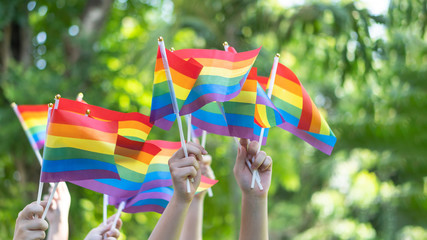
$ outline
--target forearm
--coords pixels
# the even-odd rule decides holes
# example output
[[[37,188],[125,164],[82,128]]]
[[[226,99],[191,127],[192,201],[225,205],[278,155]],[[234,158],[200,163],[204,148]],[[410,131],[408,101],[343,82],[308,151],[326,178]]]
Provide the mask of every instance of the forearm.
[[[257,197],[242,195],[242,211],[241,218],[240,239],[249,240],[253,239],[256,240],[268,240],[268,211],[267,207],[268,205],[268,201],[267,197]]]
[[[179,238],[183,225],[186,215],[190,205],[190,202],[186,202],[175,198],[174,195],[159,220],[149,238],[149,240],[165,240],[172,239],[174,240]]]
[[[68,240],[69,236],[68,215],[67,217],[63,217],[61,220],[49,222],[50,226],[48,231],[47,240],[54,240],[59,239],[64,240]]]
[[[197,195],[196,195],[191,203],[183,226],[180,239],[183,240],[189,239],[200,240],[202,239],[203,214],[203,208],[204,200],[206,193],[202,192]]]

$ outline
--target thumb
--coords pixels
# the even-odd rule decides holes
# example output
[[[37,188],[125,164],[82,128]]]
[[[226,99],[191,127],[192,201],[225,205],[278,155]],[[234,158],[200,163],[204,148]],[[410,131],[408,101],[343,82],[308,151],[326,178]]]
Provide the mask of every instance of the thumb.
[[[96,234],[103,235],[108,231],[109,231],[112,225],[112,223],[107,224],[101,223],[98,227],[94,229]]]
[[[245,164],[247,156],[247,151],[245,147],[243,146],[239,146],[235,165],[238,167],[245,167]]]

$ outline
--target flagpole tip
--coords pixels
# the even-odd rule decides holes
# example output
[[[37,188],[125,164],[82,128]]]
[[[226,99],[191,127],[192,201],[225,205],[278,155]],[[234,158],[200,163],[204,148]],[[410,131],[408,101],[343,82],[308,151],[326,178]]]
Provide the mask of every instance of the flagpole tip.
[[[55,97],[55,100],[59,100],[61,97],[60,93],[59,95],[58,93]]]
[[[228,46],[229,45],[227,41],[224,41],[223,44],[223,46]]]
[[[89,116],[91,112],[90,109],[87,109],[86,112],[87,115]]]
[[[158,36],[158,41],[161,42],[163,41],[163,37],[161,35],[159,38]]]
[[[175,51],[175,50],[172,46],[170,49],[171,52]]]
[[[278,53],[277,52],[275,56],[278,58],[280,58],[280,54]]]
[[[49,108],[53,108],[53,103],[49,103],[48,106]]]
[[[17,106],[15,102],[12,102],[11,105],[12,108],[15,108]]]
[[[85,95],[81,92],[79,92],[77,96],[77,98],[82,99],[84,96]]]

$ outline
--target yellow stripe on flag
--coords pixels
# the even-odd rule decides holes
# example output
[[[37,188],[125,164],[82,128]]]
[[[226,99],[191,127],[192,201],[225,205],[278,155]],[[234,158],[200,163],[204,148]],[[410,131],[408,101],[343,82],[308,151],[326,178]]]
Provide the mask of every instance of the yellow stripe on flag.
[[[62,137],[48,135],[45,143],[47,147],[54,148],[58,148],[67,147],[74,148],[97,153],[112,155],[114,155],[115,144],[111,143],[93,140],[81,139]]]

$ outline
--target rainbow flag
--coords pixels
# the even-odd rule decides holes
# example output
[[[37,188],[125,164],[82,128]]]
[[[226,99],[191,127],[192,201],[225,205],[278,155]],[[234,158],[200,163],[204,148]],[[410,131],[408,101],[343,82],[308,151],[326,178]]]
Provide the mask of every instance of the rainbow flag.
[[[111,178],[120,179],[114,159],[114,154],[117,138],[118,125],[117,121],[101,121],[77,114],[61,110],[55,109],[52,113],[47,131],[47,135],[43,159],[41,178],[41,182],[55,182],[75,180]]]
[[[120,199],[127,199],[137,194],[141,188],[151,160],[162,150],[154,144],[147,142],[141,142],[130,140],[122,136],[118,136],[114,157],[120,178],[121,179],[94,179],[78,181],[72,181],[73,184],[101,193],[116,197]]]
[[[173,195],[174,190],[172,186],[167,186],[165,187],[161,187],[153,188],[148,190],[142,191],[135,196],[127,200],[125,207],[123,211],[128,213],[149,212],[156,212],[161,214],[167,206]],[[206,190],[216,184],[219,180],[213,180],[202,175],[200,183],[198,189],[196,190],[196,194]],[[117,207],[123,199],[119,199],[112,197],[114,198],[109,198],[109,204]]]
[[[91,110],[90,117],[100,120],[105,121],[118,121],[118,134],[127,138],[131,140],[138,141],[145,141],[153,125],[149,120],[149,117],[143,114],[136,112],[128,113],[124,113],[107,109],[93,105],[85,103],[64,98],[59,99],[58,109],[64,110],[84,115],[87,109]]]
[[[175,120],[176,117],[173,110],[172,102],[167,79],[160,51],[158,47],[157,57],[154,76],[153,91],[150,119],[155,125],[166,130],[169,130]],[[179,57],[172,52],[166,49],[166,53],[173,84],[175,94],[179,109],[183,106],[184,102],[187,98],[203,67],[198,62],[191,58],[187,61]],[[166,119],[161,119],[166,117]]]
[[[46,137],[47,116],[48,112],[48,104],[42,105],[18,105],[16,113],[18,118],[26,133],[29,139],[30,143],[34,140],[32,144],[35,148],[39,150],[43,148]]]
[[[291,70],[282,64],[279,63],[277,69],[272,96],[273,102],[286,122],[278,126],[292,133],[326,154],[330,155],[336,142],[336,138],[332,131],[297,77]]]
[[[208,103],[215,101],[220,102],[224,102],[236,97],[239,93],[254,62],[258,55],[260,48],[254,50],[240,53],[235,53],[217,50],[199,49],[186,49],[174,51],[175,54],[180,57],[186,59],[193,58],[203,66],[203,68],[194,86],[191,90],[180,111],[180,115],[190,114]]]

